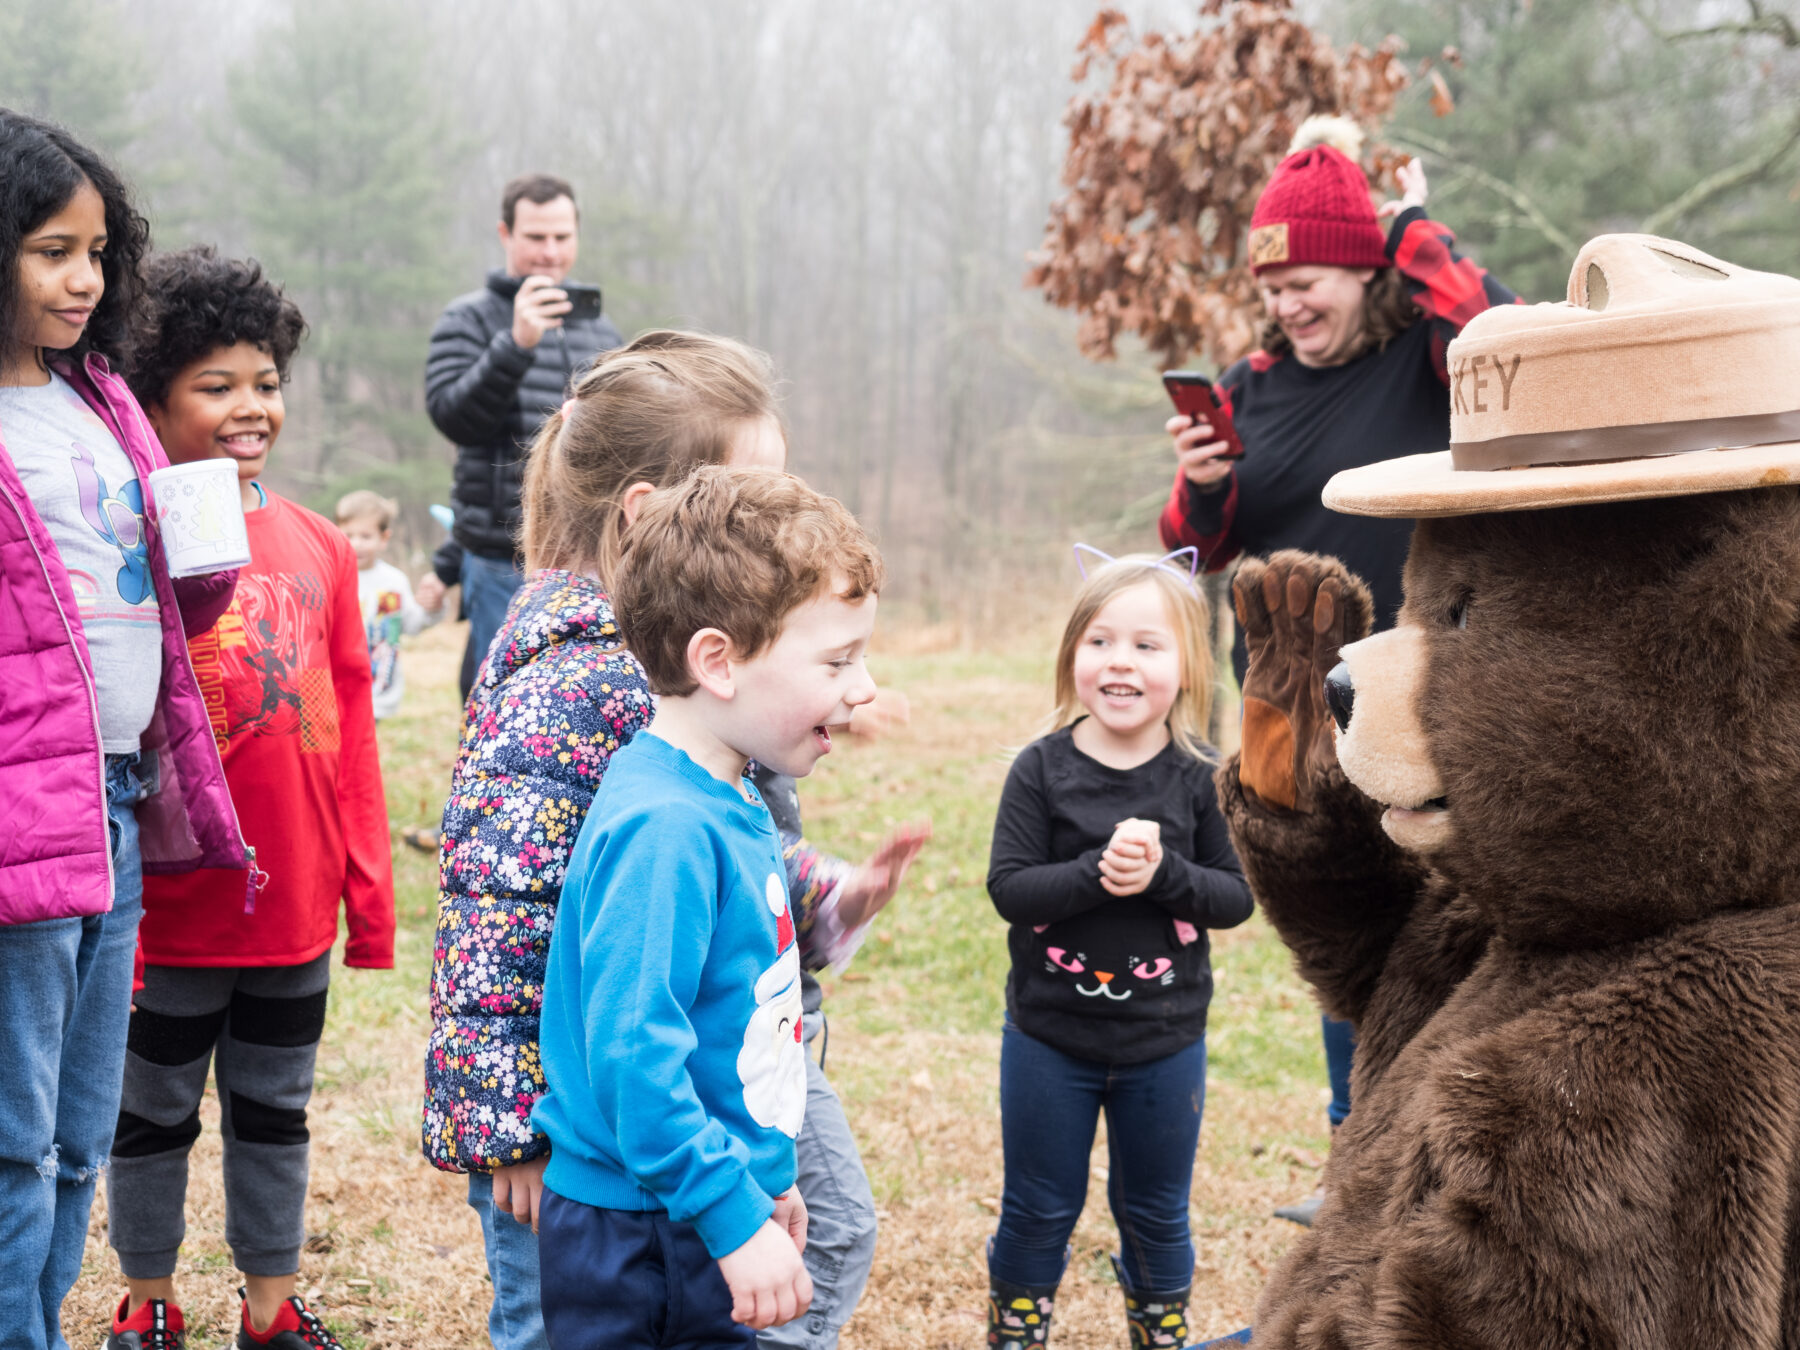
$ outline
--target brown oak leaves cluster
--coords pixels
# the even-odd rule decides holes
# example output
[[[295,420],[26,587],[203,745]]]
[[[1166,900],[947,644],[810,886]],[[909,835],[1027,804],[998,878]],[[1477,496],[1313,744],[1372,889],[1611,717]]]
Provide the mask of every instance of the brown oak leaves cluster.
[[[1064,119],[1070,138],[1063,179],[1069,193],[1053,204],[1044,245],[1030,255],[1026,286],[1042,289],[1050,303],[1080,312],[1079,347],[1091,359],[1110,359],[1120,332],[1134,332],[1171,368],[1195,353],[1221,367],[1253,347],[1261,313],[1243,247],[1256,200],[1301,122],[1311,114],[1341,114],[1372,130],[1384,122],[1410,77],[1392,37],[1371,51],[1354,44],[1341,54],[1296,15],[1290,0],[1204,0],[1199,30],[1187,35],[1133,34],[1123,14],[1103,9],[1080,43],[1072,78],[1085,85],[1096,66],[1113,76],[1104,91],[1085,90],[1072,98]],[[1364,166],[1383,177],[1405,157],[1376,147]]]

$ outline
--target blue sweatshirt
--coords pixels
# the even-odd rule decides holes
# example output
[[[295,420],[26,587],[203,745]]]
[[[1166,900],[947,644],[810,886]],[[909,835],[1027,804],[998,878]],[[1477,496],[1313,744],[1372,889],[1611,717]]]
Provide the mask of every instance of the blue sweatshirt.
[[[674,1220],[692,1223],[715,1258],[736,1250],[773,1214],[772,1197],[791,1188],[806,1090],[799,961],[778,834],[761,798],[748,799],[651,732],[641,732],[615,755],[580,832],[564,885],[545,978],[540,1037],[547,1092],[534,1107],[533,1122],[552,1142],[545,1184],[560,1196],[598,1207],[634,1211],[666,1210]]]

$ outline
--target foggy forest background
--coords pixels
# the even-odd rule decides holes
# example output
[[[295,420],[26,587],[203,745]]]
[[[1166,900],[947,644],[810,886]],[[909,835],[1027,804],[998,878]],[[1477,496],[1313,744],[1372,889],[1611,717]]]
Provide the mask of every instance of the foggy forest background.
[[[881,534],[897,596],[924,615],[991,632],[1066,570],[1069,541],[1148,548],[1173,469],[1155,360],[1131,347],[1109,366],[1086,363],[1075,349],[1076,320],[1021,284],[1059,184],[1076,43],[1096,15],[1096,0],[638,0],[70,0],[59,6],[0,0],[0,104],[59,119],[106,148],[137,187],[163,249],[204,241],[259,258],[299,301],[311,324],[270,478],[319,510],[352,486],[373,486],[403,501],[405,561],[417,566],[441,535],[423,508],[447,499],[452,452],[423,414],[425,337],[441,307],[500,261],[493,230],[502,181],[536,168],[569,177],[582,199],[581,279],[599,283],[622,332],[671,323],[739,336],[771,352],[784,381],[793,468],[855,508]],[[1387,139],[1425,153],[1432,210],[1477,258],[1530,300],[1560,299],[1573,249],[1592,233],[1652,225],[1737,263],[1800,272],[1800,47],[1790,15],[1747,0],[1320,0],[1300,11],[1339,48],[1398,34],[1413,57],[1456,46],[1463,62],[1439,67],[1456,109],[1436,116],[1425,80],[1403,94]],[[1192,0],[1118,4],[1138,30],[1186,31],[1205,21]]]

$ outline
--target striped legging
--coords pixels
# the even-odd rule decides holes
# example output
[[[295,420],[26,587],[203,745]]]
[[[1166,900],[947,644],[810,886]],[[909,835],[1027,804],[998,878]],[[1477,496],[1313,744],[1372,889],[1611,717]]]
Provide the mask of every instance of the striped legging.
[[[307,1105],[312,1091],[316,1051],[325,1020],[330,953],[302,965],[279,967],[147,967],[130,1022],[120,1115],[108,1174],[109,1238],[127,1278],[152,1279],[172,1276],[183,1237],[189,1152],[201,1129],[199,1108],[211,1063],[220,1102],[227,1240],[238,1268],[249,1275],[281,1276],[298,1271],[308,1177]]]

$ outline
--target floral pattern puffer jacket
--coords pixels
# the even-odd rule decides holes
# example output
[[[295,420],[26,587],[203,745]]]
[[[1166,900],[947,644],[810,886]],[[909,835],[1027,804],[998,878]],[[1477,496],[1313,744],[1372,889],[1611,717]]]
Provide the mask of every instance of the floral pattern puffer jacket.
[[[544,1155],[549,1141],[532,1129],[529,1111],[546,1088],[538,1044],[543,982],[557,904],[577,835],[612,755],[650,721],[655,706],[641,667],[623,646],[608,598],[595,581],[574,573],[548,570],[531,573],[517,593],[471,695],[442,824],[439,909],[432,975],[422,1142],[428,1161],[448,1172],[488,1171]],[[851,869],[785,833],[783,841],[797,924],[814,942],[802,941],[804,962],[815,944],[828,962],[855,948],[832,922],[838,885]]]

